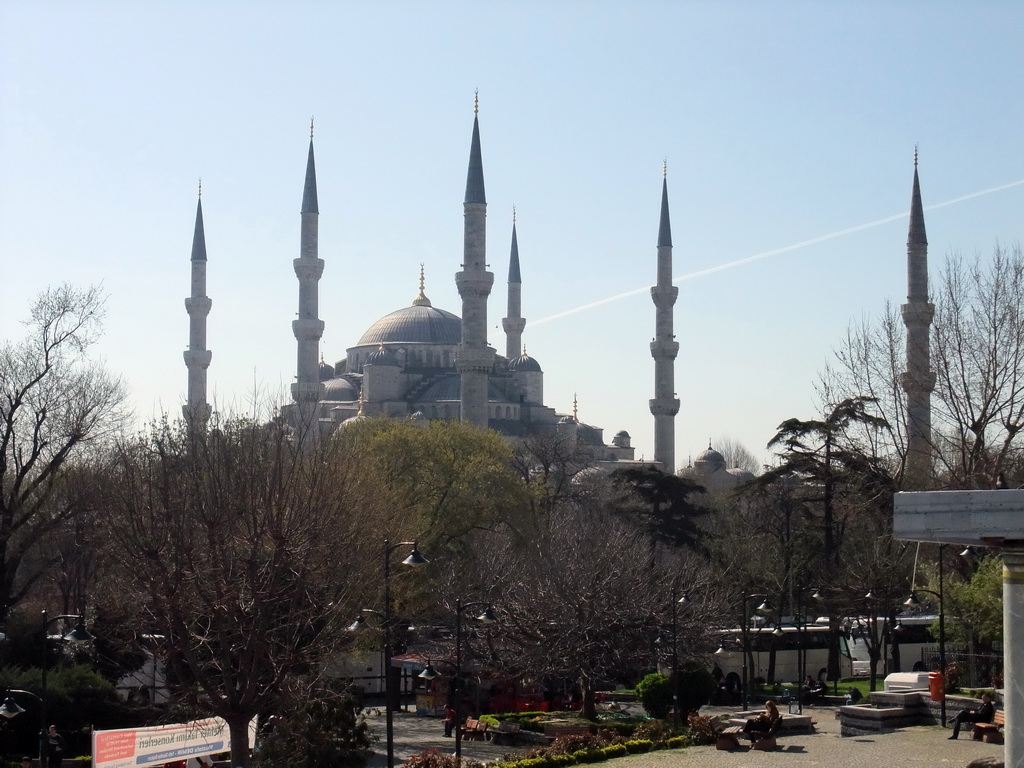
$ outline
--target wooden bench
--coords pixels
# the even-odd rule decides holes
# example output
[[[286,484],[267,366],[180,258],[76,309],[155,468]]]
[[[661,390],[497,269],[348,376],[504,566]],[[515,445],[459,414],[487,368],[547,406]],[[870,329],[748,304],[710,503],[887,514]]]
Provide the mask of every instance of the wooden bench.
[[[474,718],[467,718],[464,725],[460,728],[461,740],[476,741],[474,740],[483,741],[487,739],[489,735],[488,730],[488,723]]]
[[[1003,735],[999,730],[1005,726],[1005,710],[995,710],[992,723],[973,723],[972,739],[979,740],[988,743],[1003,743]]]
[[[739,738],[743,731],[743,726],[731,726],[719,732],[716,741],[716,749],[728,751],[739,747]]]

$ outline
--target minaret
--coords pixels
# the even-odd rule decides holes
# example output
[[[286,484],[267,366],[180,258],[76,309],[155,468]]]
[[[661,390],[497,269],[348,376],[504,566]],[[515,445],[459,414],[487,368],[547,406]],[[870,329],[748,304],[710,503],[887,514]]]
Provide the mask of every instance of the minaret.
[[[207,338],[206,320],[212,305],[211,299],[206,296],[206,276],[207,258],[201,200],[201,183],[200,179],[197,209],[191,255],[191,296],[185,299],[185,307],[189,316],[189,345],[183,356],[188,372],[187,402],[183,407],[183,416],[188,424],[204,428],[210,416],[210,407],[207,402],[207,371],[213,354],[206,348]]]
[[[925,488],[931,472],[932,460],[931,422],[930,396],[935,384],[935,375],[930,366],[930,329],[935,307],[929,300],[928,284],[927,242],[918,173],[918,155],[915,147],[913,187],[907,246],[908,274],[908,302],[902,306],[902,317],[907,330],[906,345],[907,369],[902,378],[902,385],[907,397],[907,454],[905,474],[907,490]]]
[[[456,357],[456,367],[460,375],[461,399],[461,420],[485,427],[488,423],[488,376],[493,364],[495,350],[487,345],[487,300],[495,277],[486,268],[486,206],[478,121],[478,100],[475,98],[473,130],[464,207],[464,253],[462,270],[455,275],[457,288],[462,300],[462,338]]]
[[[673,325],[673,309],[679,290],[672,284],[672,245],[667,188],[667,162],[663,166],[663,184],[660,221],[657,248],[657,284],[651,288],[652,299],[656,309],[656,335],[649,347],[655,362],[655,397],[648,402],[655,421],[655,439],[654,458],[667,473],[675,473],[674,449],[675,445],[674,420],[681,403],[675,395],[674,374],[674,362],[680,345],[675,340]]]
[[[521,278],[517,239],[515,209],[513,209],[513,222],[508,279],[507,317],[503,318],[502,323],[506,336],[506,358],[510,360],[514,359],[522,353],[522,334],[527,320],[521,316]]]
[[[297,424],[302,444],[307,445],[316,437],[315,424],[321,392],[319,373],[319,344],[325,324],[318,318],[318,284],[325,264],[318,256],[318,206],[313,141],[313,125],[311,120],[309,147],[301,211],[300,256],[292,262],[299,284],[298,318],[291,323],[297,343],[297,368],[296,381],[292,386],[292,396],[297,405]]]

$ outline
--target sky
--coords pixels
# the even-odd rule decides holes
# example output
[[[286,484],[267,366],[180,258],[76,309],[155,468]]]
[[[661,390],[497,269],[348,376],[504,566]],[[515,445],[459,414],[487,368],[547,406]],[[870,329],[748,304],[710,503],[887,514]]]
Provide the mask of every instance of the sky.
[[[310,122],[314,118],[320,221],[322,355],[333,363],[379,318],[413,301],[422,264],[432,305],[462,314],[453,276],[462,263],[462,209],[476,91],[488,206],[487,255],[495,280],[489,304],[490,342],[500,353],[513,207],[516,213],[527,351],[544,367],[546,403],[589,424],[631,433],[638,458],[653,458],[653,301],[663,164],[667,162],[676,300],[676,461],[680,468],[715,440],[731,440],[767,462],[766,444],[784,419],[817,417],[816,383],[850,325],[905,301],[907,216],[917,146],[933,283],[949,253],[988,255],[995,244],[1021,241],[1024,205],[1022,3],[1005,2],[729,2],[650,1],[390,2],[155,0],[144,2],[0,2],[0,339],[17,339],[33,297],[53,284],[101,285],[108,297],[105,334],[93,352],[127,380],[139,424],[165,413],[178,416],[185,391],[191,240],[200,177],[208,256],[209,397],[219,411],[249,410],[256,399],[285,398],[295,373],[297,284],[293,271]]]

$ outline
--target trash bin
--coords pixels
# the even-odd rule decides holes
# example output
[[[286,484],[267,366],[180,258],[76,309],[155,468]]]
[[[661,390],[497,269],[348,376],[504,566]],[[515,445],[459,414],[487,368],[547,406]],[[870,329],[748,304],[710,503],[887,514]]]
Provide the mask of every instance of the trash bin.
[[[943,701],[945,698],[945,684],[944,675],[940,672],[931,672],[929,675],[929,689],[931,701]]]

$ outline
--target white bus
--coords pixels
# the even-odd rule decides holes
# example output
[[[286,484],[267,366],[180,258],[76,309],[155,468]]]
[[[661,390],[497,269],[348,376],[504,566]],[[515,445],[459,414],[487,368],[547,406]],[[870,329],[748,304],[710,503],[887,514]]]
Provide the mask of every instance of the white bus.
[[[772,627],[753,627],[748,632],[747,641],[752,666],[748,670],[748,681],[752,683],[759,678],[769,682],[790,683],[797,686],[802,682],[800,658],[801,649],[804,655],[803,674],[818,678],[821,671],[827,669],[829,652],[829,628],[818,624],[812,624],[801,629],[795,626],[784,625],[780,628]],[[742,679],[744,655],[741,650],[743,643],[743,634],[740,628],[721,631],[721,645],[714,655],[714,661],[724,678],[734,674]],[[851,659],[844,635],[840,633],[837,639],[839,650],[841,677],[849,677],[852,673]],[[768,680],[770,660],[773,649],[775,655],[773,680]]]
[[[938,644],[929,631],[939,618],[935,615],[897,616],[897,623],[891,635],[899,650],[899,669],[896,668],[892,644],[886,644],[885,660],[880,657],[876,672],[880,676],[892,672],[920,670],[925,671],[932,669],[938,657]],[[852,663],[853,676],[867,676],[871,673],[867,639],[870,631],[867,618],[848,619],[848,645]],[[879,628],[883,626],[884,619],[880,618],[876,622]]]

